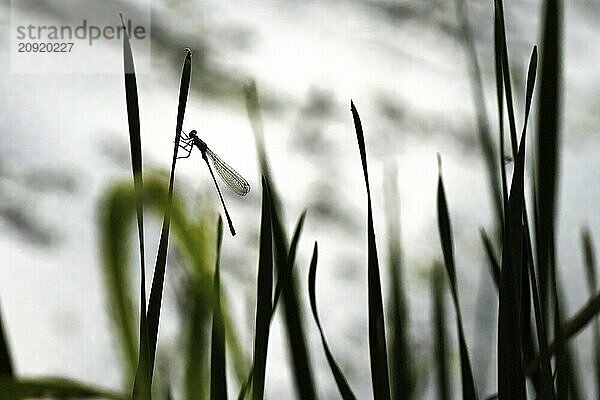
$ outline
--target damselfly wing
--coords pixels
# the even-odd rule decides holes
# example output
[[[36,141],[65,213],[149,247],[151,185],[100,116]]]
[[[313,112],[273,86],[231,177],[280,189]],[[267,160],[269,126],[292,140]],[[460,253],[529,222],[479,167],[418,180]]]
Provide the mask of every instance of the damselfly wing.
[[[235,193],[241,196],[247,195],[250,191],[250,185],[242,176],[226,163],[216,154],[209,148],[206,149],[207,156],[211,159],[213,165],[218,174],[231,190]]]

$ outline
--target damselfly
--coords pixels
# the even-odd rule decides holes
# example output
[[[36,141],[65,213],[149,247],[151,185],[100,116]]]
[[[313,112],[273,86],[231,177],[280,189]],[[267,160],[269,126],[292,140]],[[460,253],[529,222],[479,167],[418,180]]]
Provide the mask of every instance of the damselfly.
[[[222,179],[232,191],[238,195],[243,196],[247,195],[250,190],[250,185],[244,178],[225,162],[207,146],[205,142],[198,137],[195,129],[188,134],[182,131],[179,146],[187,153],[176,158],[189,158],[195,145],[200,150],[201,154],[207,165],[215,186],[224,210],[232,236],[236,233],[234,228],[219,187],[212,170],[211,165],[208,160],[210,159],[214,168]]]

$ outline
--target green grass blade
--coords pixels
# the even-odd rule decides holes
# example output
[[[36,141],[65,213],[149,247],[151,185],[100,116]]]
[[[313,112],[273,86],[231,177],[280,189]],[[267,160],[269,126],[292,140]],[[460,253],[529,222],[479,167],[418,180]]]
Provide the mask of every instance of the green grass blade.
[[[214,291],[213,318],[212,324],[211,347],[211,399],[216,400],[227,400],[226,360],[225,327],[221,312],[220,279],[220,255],[223,232],[223,224],[220,216],[218,222],[215,269],[213,281]]]
[[[405,293],[400,236],[399,197],[397,183],[397,173],[395,168],[386,171],[385,199],[386,203],[388,242],[388,268],[390,284],[389,288],[388,325],[388,332],[390,377],[392,393],[392,398],[398,400],[402,399],[408,400],[414,397],[417,381],[417,372],[414,367],[410,351],[408,307]]]
[[[438,223],[440,238],[446,269],[449,279],[452,296],[456,314],[459,343],[459,348],[461,368],[462,388],[463,399],[467,400],[478,399],[477,391],[463,328],[460,305],[459,301],[453,250],[453,243],[451,225],[441,171],[441,160],[438,153],[438,160],[440,169],[439,173],[437,199],[438,219]]]
[[[98,399],[123,400],[128,399],[128,396],[83,383],[67,379],[50,377],[38,378],[23,378],[15,379],[3,377],[0,380],[0,400],[20,400],[37,398],[42,399],[50,397],[64,399],[80,399],[86,398]]]
[[[123,37],[123,51],[125,86],[129,128],[130,145],[133,177],[136,196],[136,209],[138,225],[138,233],[140,252],[140,272],[141,276],[140,291],[140,318],[138,364],[134,383],[133,394],[133,399],[151,399],[151,383],[147,317],[146,313],[145,272],[144,234],[143,219],[143,195],[142,162],[140,129],[139,108],[135,67],[128,33],[126,30],[122,15],[120,15],[123,28],[126,33]]]
[[[255,332],[254,355],[253,400],[262,400],[264,396],[265,377],[268,345],[272,304],[273,274],[273,246],[271,220],[271,212],[269,191],[268,184],[264,176],[262,182],[262,210],[260,234],[260,247],[257,289],[256,323]]]
[[[449,400],[452,398],[451,393],[450,368],[448,354],[448,335],[445,318],[447,312],[444,299],[444,274],[442,265],[436,263],[431,272],[431,285],[433,310],[434,352],[435,355],[434,360],[436,375],[436,392],[438,400]]]
[[[375,400],[390,400],[390,391],[384,316],[379,267],[373,221],[371,201],[371,195],[368,176],[365,143],[361,121],[353,102],[351,102],[351,107],[361,159],[367,194],[367,201],[368,215],[367,219],[368,259],[368,298],[369,332],[369,344],[373,392]]]
[[[298,291],[296,277],[292,272],[292,266],[288,264],[288,252],[287,236],[283,221],[283,211],[276,187],[271,175],[263,140],[263,129],[256,85],[252,83],[246,87],[246,102],[249,118],[251,122],[255,138],[258,159],[263,174],[269,186],[270,203],[274,245],[275,263],[277,270],[278,276],[290,276],[286,286],[282,292],[285,327],[290,351],[292,355],[291,359],[295,384],[299,398],[306,399],[316,399],[316,392],[307,344]]]
[[[169,187],[166,210],[164,216],[158,250],[155,264],[151,290],[149,299],[148,310],[149,350],[150,364],[150,378],[152,381],[152,376],[156,351],[158,332],[165,274],[171,217],[171,208],[173,192],[175,169],[182,127],[188,95],[191,74],[192,60],[192,54],[190,50],[186,48],[186,55],[183,66],[182,71],[179,93],[179,101],[175,135],[175,141],[169,183]]]
[[[315,243],[311,260],[308,279],[309,294],[312,313],[314,319],[317,325],[321,337],[321,341],[324,348],[327,360],[335,380],[342,399],[347,400],[357,400],[349,385],[345,377],[340,369],[331,352],[325,337],[324,333],[318,314],[316,301],[315,286],[318,255],[318,247],[316,241]]]
[[[581,236],[585,262],[586,277],[587,279],[590,296],[592,296],[598,291],[597,276],[597,270],[595,254],[589,229],[585,228],[582,232]],[[600,322],[597,317],[594,322],[593,331],[593,343],[594,365],[594,371],[596,386],[597,399],[600,399]]]
[[[11,355],[5,333],[3,325],[2,316],[0,312],[0,377],[9,377],[9,378],[14,376],[14,370]]]

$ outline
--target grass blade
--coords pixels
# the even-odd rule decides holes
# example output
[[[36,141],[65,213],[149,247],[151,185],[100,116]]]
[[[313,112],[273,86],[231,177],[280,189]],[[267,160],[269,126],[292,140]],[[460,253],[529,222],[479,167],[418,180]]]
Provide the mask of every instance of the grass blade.
[[[342,399],[347,400],[357,400],[349,385],[345,377],[341,371],[331,352],[328,344],[326,340],[318,314],[316,301],[315,288],[316,275],[318,256],[318,247],[316,241],[315,243],[311,260],[308,279],[310,303],[313,316],[319,330],[322,344],[324,348],[327,360],[339,390]]]
[[[127,396],[114,392],[68,379],[50,377],[46,378],[25,379],[21,378],[17,379],[2,377],[0,380],[0,400],[16,400],[38,398],[42,399],[51,397],[65,399],[100,398],[114,400],[124,400],[128,398]]]
[[[11,355],[6,337],[3,326],[2,316],[0,313],[0,377],[5,377],[10,378],[14,377],[14,370]]]
[[[353,117],[361,159],[367,194],[367,201],[368,215],[367,219],[368,259],[368,303],[369,325],[369,343],[372,381],[374,400],[390,400],[390,394],[389,375],[388,368],[383,305],[379,267],[373,221],[370,190],[369,184],[364,136],[361,121],[353,102],[351,102],[351,110]]]
[[[401,249],[399,215],[399,199],[397,183],[397,173],[395,168],[387,170],[385,190],[386,210],[388,222],[388,266],[390,286],[389,293],[390,304],[388,310],[390,323],[388,327],[390,374],[392,398],[398,400],[403,399],[407,400],[413,398],[416,387],[417,375],[410,352],[407,299],[405,293]]]
[[[516,159],[518,151],[518,142],[512,92],[512,85],[511,81],[506,37],[504,13],[502,0],[495,0],[495,11],[494,16],[495,32],[497,33],[496,40],[498,40],[499,49],[501,55],[500,59],[502,70],[503,83],[506,96],[507,110],[509,119],[510,137],[511,141],[513,158]]]
[[[480,66],[477,57],[477,53],[470,25],[466,0],[455,0],[455,4],[457,15],[460,25],[461,41],[465,51],[469,69],[470,84],[472,92],[473,104],[475,108],[477,120],[477,129],[481,148],[486,168],[495,212],[497,221],[496,227],[499,233],[501,228],[503,219],[503,206],[499,174],[497,168],[497,159],[495,147],[490,130],[490,125],[485,104],[485,99],[484,88]]]
[[[489,263],[490,270],[490,274],[493,280],[496,289],[499,290],[501,277],[501,271],[500,264],[494,252],[492,243],[489,237],[483,228],[480,231],[480,235],[485,248]]]
[[[556,217],[559,163],[561,111],[562,59],[562,3],[557,0],[549,0],[544,2],[543,18],[541,23],[542,31],[540,96],[538,106],[538,132],[535,145],[536,157],[536,192],[538,211],[536,242],[543,312],[553,306],[554,314],[555,343],[557,344],[556,362],[557,398],[566,398],[568,390],[565,351],[562,338],[560,310],[557,283],[555,234],[556,228]]]
[[[125,86],[129,131],[132,168],[136,198],[136,207],[140,256],[140,272],[141,276],[140,291],[140,312],[139,343],[138,364],[134,383],[133,394],[134,399],[151,399],[151,384],[147,316],[146,312],[145,273],[144,231],[143,222],[143,195],[142,162],[140,129],[139,108],[135,67],[128,33],[122,15],[120,14],[122,25],[125,32],[123,36],[123,51]]]
[[[211,399],[216,400],[227,400],[226,360],[225,326],[221,312],[220,279],[220,255],[223,232],[223,224],[220,216],[218,220],[215,270],[213,279],[214,293],[213,314],[211,344]]]
[[[522,135],[511,186],[508,205],[505,217],[505,223],[502,258],[502,268],[499,298],[498,353],[498,400],[511,399],[525,399],[525,381],[523,368],[521,328],[523,323],[520,308],[522,296],[521,292],[522,288],[523,241],[524,189],[525,135]]]
[[[444,298],[444,277],[443,266],[436,262],[431,272],[431,283],[433,311],[434,348],[435,359],[434,361],[437,379],[436,383],[437,398],[440,400],[449,400],[453,397],[451,395],[450,378],[450,368],[448,356],[448,335],[445,318],[446,314],[446,310]]]
[[[254,355],[253,396],[253,400],[262,400],[264,396],[265,375],[272,305],[273,271],[273,251],[270,198],[268,185],[265,177],[262,178],[262,208],[260,242],[260,248],[257,291],[256,322],[255,332]]]
[[[597,276],[597,269],[594,249],[592,243],[591,234],[588,228],[585,228],[582,232],[582,242],[585,259],[586,274],[590,296],[592,296],[598,291]],[[593,331],[593,343],[594,365],[594,371],[595,377],[597,398],[600,399],[600,322],[597,317],[594,322]]]
[[[158,250],[155,264],[151,290],[149,299],[148,312],[149,357],[150,369],[150,380],[152,380],[157,341],[165,273],[171,218],[171,211],[173,192],[175,169],[180,138],[187,100],[191,75],[192,59],[192,54],[190,50],[186,48],[186,55],[183,66],[179,92],[179,101],[175,135],[175,141],[169,183],[169,187],[166,210],[164,216]]]
[[[246,103],[249,117],[255,137],[257,156],[263,174],[269,186],[269,190],[274,247],[275,263],[277,270],[278,276],[289,276],[288,284],[282,290],[285,326],[291,357],[294,381],[299,398],[306,399],[316,399],[316,392],[304,328],[296,277],[292,272],[292,267],[288,262],[288,252],[287,235],[283,222],[283,213],[280,200],[271,174],[264,146],[262,121],[260,116],[258,95],[255,85],[252,81],[246,88]]]
[[[290,247],[290,250],[288,254],[288,264],[293,268],[287,272],[292,273],[295,261],[297,245],[299,241],[303,228],[304,222],[306,215],[306,211],[304,211],[298,219]],[[277,281],[273,298],[273,303],[270,318],[272,320],[278,305],[282,289],[286,285],[290,275],[285,277],[281,276],[277,276]],[[250,387],[252,381],[252,377],[254,373],[254,363],[250,369],[248,376],[243,382],[238,395],[238,399],[240,400],[244,399]]]
[[[437,198],[438,218],[438,223],[440,238],[446,269],[448,276],[454,305],[456,314],[459,344],[459,348],[461,368],[462,388],[463,399],[469,400],[478,398],[477,392],[462,323],[462,319],[459,300],[453,251],[453,245],[451,225],[448,210],[441,170],[441,159],[438,153],[439,173]]]
[[[540,93],[538,104],[538,130],[535,147],[536,155],[536,195],[538,202],[538,229],[536,233],[538,262],[540,277],[540,284],[542,291],[542,301],[545,311],[550,307],[548,296],[550,289],[548,282],[554,270],[555,224],[556,203],[558,183],[560,130],[561,74],[562,41],[561,22],[561,9],[560,2],[555,0],[544,1],[545,7],[542,28],[541,72]]]

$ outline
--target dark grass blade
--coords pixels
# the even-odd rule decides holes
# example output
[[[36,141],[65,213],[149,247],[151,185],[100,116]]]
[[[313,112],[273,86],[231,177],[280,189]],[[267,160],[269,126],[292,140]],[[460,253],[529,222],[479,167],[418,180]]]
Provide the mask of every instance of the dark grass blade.
[[[216,400],[227,400],[226,360],[225,327],[221,311],[220,280],[220,255],[223,232],[223,226],[221,216],[218,221],[215,270],[213,279],[214,293],[213,316],[211,342],[211,373],[210,377],[211,381],[211,399]]]
[[[560,327],[561,320],[557,284],[555,235],[559,165],[561,107],[562,61],[562,6],[559,0],[549,0],[544,3],[543,17],[541,22],[542,32],[540,96],[537,109],[538,121],[538,132],[535,145],[536,157],[536,179],[538,211],[537,230],[536,235],[538,266],[540,276],[541,296],[543,311],[553,306],[555,335],[557,346],[557,398],[566,398],[568,389],[566,376],[565,354]]]
[[[438,218],[438,223],[440,238],[447,274],[449,279],[452,296],[456,314],[459,343],[462,385],[462,395],[465,400],[477,399],[478,395],[474,379],[469,355],[463,328],[461,311],[460,307],[453,250],[453,243],[451,226],[441,171],[441,160],[438,154],[438,160],[440,169],[439,173],[437,198]]]
[[[595,254],[589,229],[585,228],[581,234],[584,255],[586,276],[591,297],[598,291],[597,276],[597,268]],[[596,398],[600,400],[600,322],[597,317],[594,321],[593,332],[594,371],[596,386]]]
[[[504,38],[499,19],[497,16],[497,11],[495,11],[494,28],[494,48],[495,70],[495,75],[497,102],[497,106],[499,129],[499,163],[501,175],[502,194],[503,204],[503,212],[505,215],[508,202],[508,190],[506,172],[504,165],[505,151],[504,118],[504,95],[503,72],[502,61],[503,47],[502,43]],[[502,221],[502,229],[504,229],[504,221]]]
[[[292,268],[289,272],[293,272],[293,268],[295,261],[297,245],[299,241],[303,228],[304,222],[306,215],[306,211],[304,211],[298,219],[290,247],[290,250],[288,254],[288,263]],[[287,283],[283,283],[289,280],[289,273],[287,277],[279,276],[278,275],[273,298],[273,303],[270,318],[272,320],[277,308],[281,294],[282,288]],[[240,400],[244,399],[250,387],[252,381],[252,377],[254,373],[254,364],[252,365],[249,372],[241,387],[237,398]]]
[[[310,265],[308,280],[309,294],[312,313],[320,333],[322,344],[324,348],[327,360],[335,380],[342,399],[347,400],[355,400],[356,398],[343,374],[333,356],[326,340],[322,326],[318,315],[315,291],[316,272],[317,268],[318,254],[318,247],[316,241],[315,243],[313,253]]]
[[[496,151],[495,145],[491,133],[489,120],[485,104],[485,97],[484,88],[481,70],[477,56],[477,53],[470,25],[467,4],[467,0],[455,0],[456,11],[460,27],[461,41],[464,48],[469,70],[470,84],[472,92],[473,103],[476,113],[478,136],[486,168],[497,222],[496,224],[498,233],[500,233],[503,220],[503,210],[502,193],[500,192],[501,184],[499,175]]]
[[[543,356],[541,360],[541,371],[540,375],[532,374],[532,380],[540,400],[550,399],[554,399],[555,395],[552,385],[552,372],[550,360],[548,356],[548,338],[543,315],[542,304],[537,282],[538,276],[535,269],[533,251],[533,242],[529,225],[529,219],[527,206],[524,202],[523,206],[524,240],[525,252],[523,256],[524,263],[523,268],[529,268],[523,271],[524,280],[529,280],[531,287],[531,292],[529,292],[529,285],[524,286],[524,290],[527,289],[526,294],[526,301],[530,301],[529,293],[532,295],[536,322],[537,336],[537,341],[540,351]],[[526,134],[537,73],[537,65],[538,59],[537,50],[537,46],[533,46],[532,52],[528,69],[526,92],[526,97],[525,114],[522,135],[523,138]],[[523,321],[527,321],[527,326],[526,333],[529,338],[528,342],[532,342],[533,335],[530,320],[530,310],[522,309]],[[525,362],[528,363],[534,358],[534,351],[532,344],[526,350]]]
[[[505,224],[503,245],[501,282],[499,296],[498,354],[498,400],[511,399],[525,399],[525,379],[522,362],[523,358],[521,344],[522,321],[521,316],[522,285],[523,243],[524,187],[525,135],[522,135],[511,186],[508,205],[505,217]]]
[[[288,253],[288,264],[291,268],[287,272],[286,276],[278,276],[273,299],[273,306],[271,314],[271,318],[272,318],[276,310],[277,305],[283,288],[288,288],[291,275],[293,273],[293,269],[295,262],[297,247],[303,228],[306,215],[306,211],[303,211],[298,220],[295,228],[291,243],[290,244],[290,249]]]
[[[145,270],[143,212],[143,195],[142,162],[140,129],[139,106],[134,62],[128,33],[126,30],[122,15],[120,15],[123,28],[126,33],[123,37],[123,51],[125,86],[129,131],[132,168],[136,198],[136,211],[137,215],[140,258],[140,272],[141,276],[140,291],[140,325],[138,362],[133,391],[133,399],[147,399],[151,397],[150,388],[151,384],[147,317],[146,313]]]
[[[98,398],[114,400],[124,400],[129,398],[128,396],[76,381],[60,378],[23,378],[15,379],[4,377],[0,377],[0,400],[15,400],[39,398],[40,399],[52,398],[69,399]]]
[[[445,318],[447,312],[444,297],[444,275],[443,266],[436,262],[431,273],[431,282],[433,313],[434,349],[434,365],[436,373],[436,392],[438,400],[448,400],[452,399],[451,392],[450,369],[448,353],[448,335]]]
[[[0,377],[12,378],[14,375],[14,371],[11,354],[6,336],[3,325],[2,316],[0,312]]]
[[[545,312],[550,306],[549,292],[556,291],[548,283],[554,270],[555,248],[555,221],[557,190],[558,186],[560,128],[561,112],[560,108],[561,98],[561,65],[562,53],[561,2],[556,0],[550,0],[545,2],[544,16],[542,20],[541,77],[540,88],[540,94],[538,102],[538,129],[535,146],[536,156],[536,180],[538,207],[538,230],[536,234],[538,264],[542,299]]]
[[[501,55],[500,59],[502,67],[502,73],[504,89],[506,94],[506,100],[509,123],[513,159],[516,159],[518,151],[518,142],[514,109],[512,91],[512,87],[509,64],[504,15],[502,0],[495,0],[495,12],[494,16],[495,32],[497,32],[497,38],[499,46],[498,49]]]
[[[269,189],[266,179],[263,176],[262,183],[262,210],[260,236],[260,248],[257,290],[256,321],[255,332],[254,353],[253,400],[262,400],[264,396],[265,375],[272,305],[273,273],[273,244],[272,237],[271,216],[270,197],[268,193]]]
[[[160,315],[165,274],[171,217],[171,208],[177,155],[189,89],[192,63],[192,54],[190,50],[186,48],[186,55],[183,66],[179,92],[179,101],[175,135],[175,143],[173,153],[172,163],[169,181],[169,189],[166,209],[163,221],[157,256],[155,264],[151,290],[149,299],[148,314],[149,353],[150,361],[150,379],[152,379],[157,342],[158,330]]]
[[[414,397],[417,381],[417,372],[414,367],[412,358],[409,350],[410,346],[409,339],[408,309],[404,286],[404,282],[400,235],[399,197],[397,183],[397,173],[395,168],[390,169],[386,173],[385,198],[386,202],[388,249],[389,296],[388,315],[388,332],[390,377],[392,393],[392,398],[398,400],[402,399],[408,400]]]
[[[254,134],[256,143],[257,155],[262,172],[269,186],[270,199],[275,261],[278,276],[289,276],[288,284],[282,289],[284,320],[286,333],[291,354],[292,371],[296,388],[299,398],[306,399],[316,398],[316,391],[306,339],[299,293],[297,287],[297,278],[292,272],[292,267],[288,262],[288,253],[287,235],[283,221],[283,210],[270,169],[264,146],[263,131],[258,95],[254,81],[245,88],[247,110]]]
[[[564,342],[568,342],[572,338],[580,332],[591,322],[597,318],[600,313],[600,293],[596,293],[578,312],[568,319],[562,324],[560,337]],[[535,371],[538,367],[540,356],[538,355],[533,362],[527,366],[527,373],[529,374]],[[556,340],[548,346],[550,354],[556,354],[558,346],[558,344]]]
[[[480,235],[485,249],[489,264],[490,274],[493,280],[495,287],[498,291],[500,286],[501,272],[500,264],[494,252],[492,243],[489,237],[483,227],[480,231]]]
[[[372,208],[367,166],[365,143],[361,121],[353,102],[351,102],[351,110],[353,117],[361,159],[367,194],[367,207],[368,215],[367,219],[368,259],[368,298],[369,332],[369,344],[372,381],[374,400],[390,399],[390,391],[384,318],[383,303],[375,235],[373,224]]]

